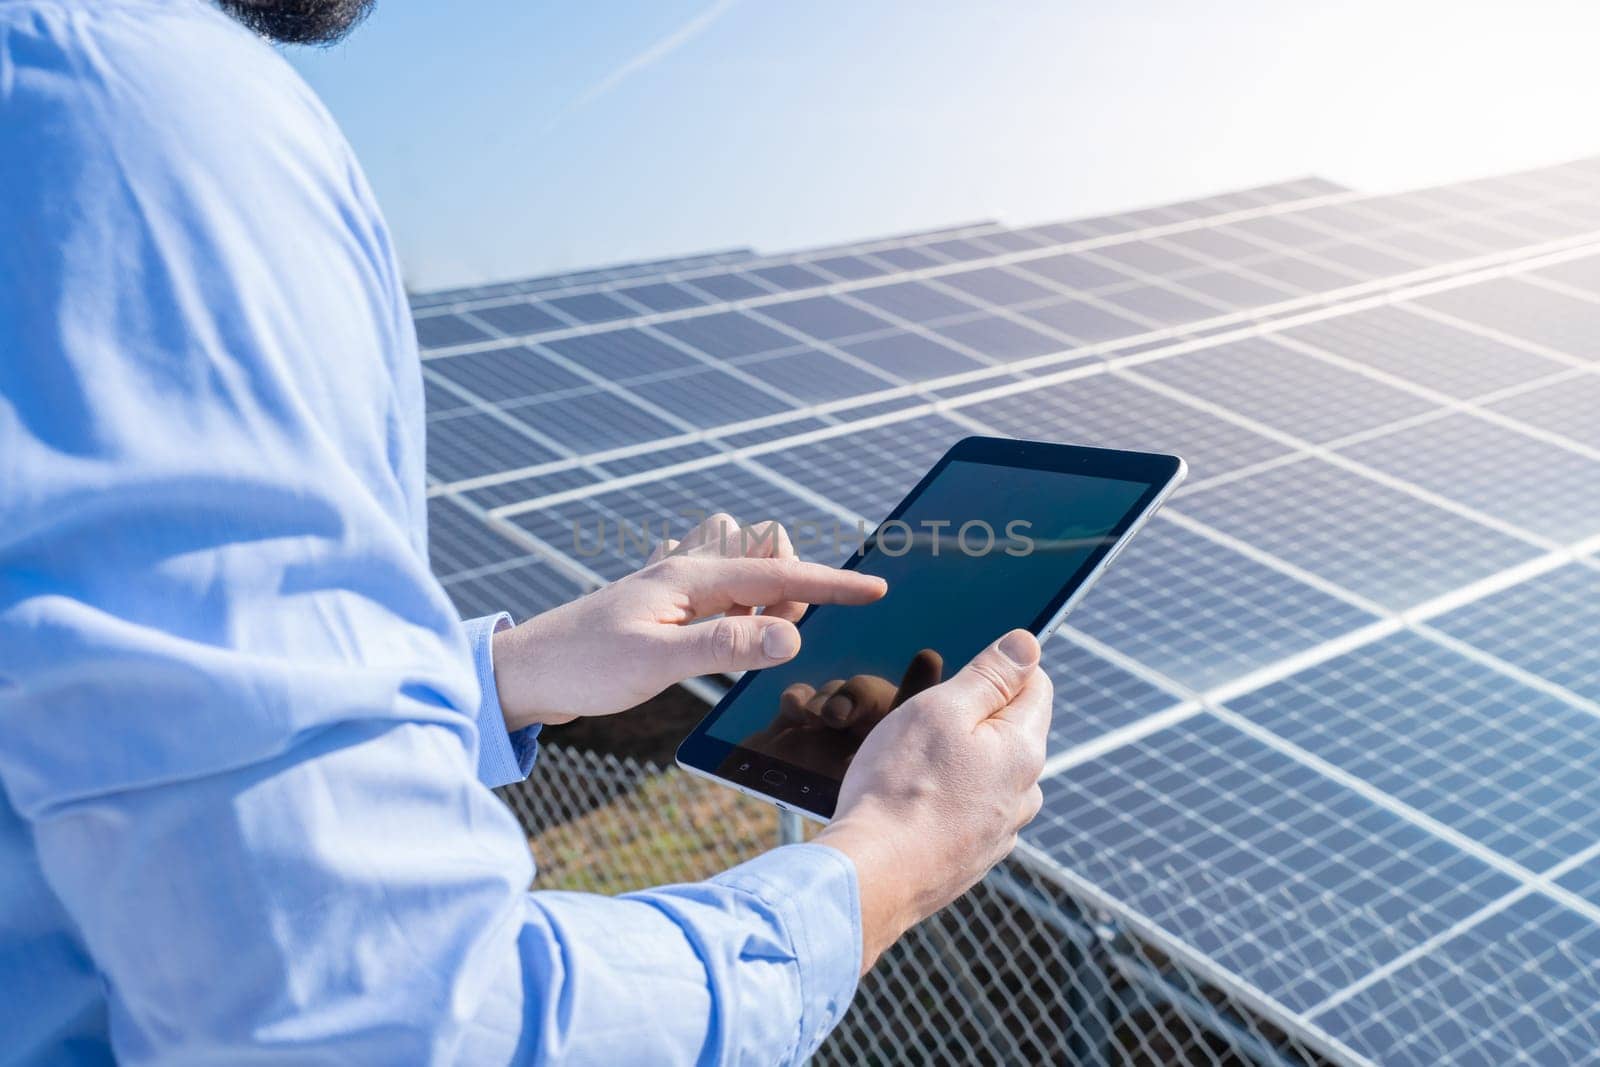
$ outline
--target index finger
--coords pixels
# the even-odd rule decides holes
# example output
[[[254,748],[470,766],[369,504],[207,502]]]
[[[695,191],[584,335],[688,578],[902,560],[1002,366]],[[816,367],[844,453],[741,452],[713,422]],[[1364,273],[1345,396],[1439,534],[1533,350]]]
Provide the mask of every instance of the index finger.
[[[716,614],[737,606],[756,607],[792,601],[810,604],[867,604],[881,598],[887,590],[886,582],[878,577],[791,558],[777,559],[703,558],[679,557],[680,587],[697,617]]]

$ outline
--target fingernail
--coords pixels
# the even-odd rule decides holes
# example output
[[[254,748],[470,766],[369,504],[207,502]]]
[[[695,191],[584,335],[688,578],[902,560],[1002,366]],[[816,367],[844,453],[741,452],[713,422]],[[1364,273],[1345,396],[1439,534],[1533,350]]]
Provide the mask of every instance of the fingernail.
[[[1029,632],[1020,629],[1011,631],[1001,639],[998,646],[1001,653],[1018,665],[1026,667],[1034,665],[1037,661],[1037,643]]]
[[[777,661],[782,661],[793,657],[799,649],[800,643],[798,632],[794,627],[785,625],[773,625],[765,628],[762,635],[762,649],[767,658]]]
[[[836,724],[841,724],[847,721],[853,709],[853,701],[848,695],[838,694],[828,700],[822,709],[825,718]]]

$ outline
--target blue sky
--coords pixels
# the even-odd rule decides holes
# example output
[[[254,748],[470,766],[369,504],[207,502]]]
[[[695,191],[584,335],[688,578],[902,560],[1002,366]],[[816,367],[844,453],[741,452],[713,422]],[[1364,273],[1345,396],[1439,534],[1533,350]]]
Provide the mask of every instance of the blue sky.
[[[989,218],[1022,223],[1107,211],[1312,173],[1367,189],[1402,188],[1600,153],[1600,6],[1587,1],[1350,0],[1334,5],[1268,0],[1121,4],[856,0],[537,3],[526,0],[379,0],[376,15],[347,42],[329,51],[288,53],[344,126],[383,201],[413,288],[433,288],[739,245],[771,251]]]

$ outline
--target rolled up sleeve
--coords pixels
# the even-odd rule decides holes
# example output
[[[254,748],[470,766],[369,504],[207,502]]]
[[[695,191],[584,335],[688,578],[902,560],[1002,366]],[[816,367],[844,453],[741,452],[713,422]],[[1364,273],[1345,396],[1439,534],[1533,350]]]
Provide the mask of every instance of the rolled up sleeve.
[[[510,614],[500,614],[469,620],[464,623],[481,694],[476,716],[479,738],[477,777],[484,785],[494,788],[524,780],[531,771],[537,756],[539,727],[534,725],[514,732],[508,732],[502,711],[494,672],[493,651],[493,635],[512,626]]]
[[[822,845],[804,844],[777,849],[705,882],[663,887],[610,899],[565,892],[535,893],[531,899],[533,929],[540,930],[538,980],[562,986],[562,997],[542,999],[542,1014],[531,1029],[549,1037],[543,1050],[557,1061],[584,1064],[797,1064],[808,1059],[848,1006],[858,979],[861,947],[854,867],[846,857]]]
[[[794,950],[794,997],[799,1010],[797,1049],[806,1054],[817,1047],[843,1015],[853,997],[861,967],[862,940],[856,871],[852,862],[841,853],[824,845],[806,844],[785,847],[755,859],[711,881],[746,890],[762,901],[778,918]]]

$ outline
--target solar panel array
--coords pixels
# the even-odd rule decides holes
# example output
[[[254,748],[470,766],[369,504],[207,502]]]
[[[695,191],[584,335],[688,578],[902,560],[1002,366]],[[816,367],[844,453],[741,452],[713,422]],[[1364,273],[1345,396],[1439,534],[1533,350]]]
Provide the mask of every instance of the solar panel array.
[[[1177,452],[1190,459],[1192,478],[1046,649],[1059,692],[1042,815],[1024,836],[1029,859],[1341,1063],[1592,1063],[1600,1043],[1600,160],[1375,197],[1311,178],[1107,217],[1020,228],[986,224],[780,256],[733,253],[431,296],[416,304],[427,394],[433,566],[463,613],[536,613],[636,567],[653,537],[713,510],[789,523],[812,558],[839,559],[953,440],[982,432]]]

